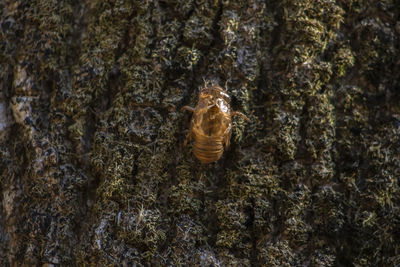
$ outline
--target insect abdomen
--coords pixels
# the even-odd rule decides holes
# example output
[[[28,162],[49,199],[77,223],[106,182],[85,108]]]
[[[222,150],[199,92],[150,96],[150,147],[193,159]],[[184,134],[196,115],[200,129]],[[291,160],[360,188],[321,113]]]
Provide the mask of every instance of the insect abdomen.
[[[219,140],[215,138],[195,138],[193,146],[193,152],[196,157],[197,158],[203,163],[210,163],[218,160],[222,155],[224,150],[222,140]]]

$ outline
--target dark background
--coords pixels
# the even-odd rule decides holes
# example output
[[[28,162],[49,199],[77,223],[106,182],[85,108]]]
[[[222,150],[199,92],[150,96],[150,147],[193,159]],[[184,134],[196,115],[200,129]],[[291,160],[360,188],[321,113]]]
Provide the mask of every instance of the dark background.
[[[400,265],[400,39],[400,1],[284,1],[230,0],[108,1],[2,0],[0,7],[0,266],[140,266],[177,265],[194,266],[389,266]],[[195,105],[199,89],[206,83],[226,87],[232,99],[232,108],[248,115],[250,123],[235,117],[230,147],[218,162],[203,166],[183,144],[191,115],[179,111],[183,105]]]

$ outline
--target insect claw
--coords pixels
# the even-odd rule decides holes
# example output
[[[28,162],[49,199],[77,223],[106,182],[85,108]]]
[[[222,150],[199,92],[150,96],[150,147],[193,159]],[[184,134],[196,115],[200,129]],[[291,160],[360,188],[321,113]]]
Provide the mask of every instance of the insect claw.
[[[244,120],[249,121],[251,120],[247,117],[247,116],[240,112],[234,111],[236,112],[232,112],[231,115],[234,116],[241,116]]]
[[[185,148],[187,144],[187,143],[190,138],[190,131],[186,136],[185,140],[183,145],[184,145]]]
[[[184,106],[181,108],[181,112],[184,112],[186,110],[192,112],[194,112],[194,108],[193,108],[189,106]]]
[[[204,77],[203,78],[204,85],[203,88],[206,88],[207,87],[207,83]]]

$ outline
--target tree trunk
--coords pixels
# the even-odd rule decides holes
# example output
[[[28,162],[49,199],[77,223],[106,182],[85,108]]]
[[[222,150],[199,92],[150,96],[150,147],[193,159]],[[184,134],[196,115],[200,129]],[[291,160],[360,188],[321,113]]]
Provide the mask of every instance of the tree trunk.
[[[106,1],[4,0],[0,2],[0,157],[0,266],[257,266],[392,266],[400,264],[400,1],[307,1],[139,0],[135,1],[115,0]],[[193,156],[191,145],[183,146],[190,124],[190,114],[179,112],[184,105],[195,106],[200,88],[216,84],[227,89],[233,110],[243,112],[250,120],[234,118],[230,146],[216,163],[203,164]]]

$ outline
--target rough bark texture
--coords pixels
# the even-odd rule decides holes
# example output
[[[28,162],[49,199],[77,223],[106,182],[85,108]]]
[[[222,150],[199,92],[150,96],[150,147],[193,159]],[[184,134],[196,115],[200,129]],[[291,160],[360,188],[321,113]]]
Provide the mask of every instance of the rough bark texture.
[[[219,266],[391,266],[400,264],[400,1],[347,1],[171,0],[106,1],[1,0],[0,8],[0,266],[120,266],[180,265]],[[230,147],[218,162],[203,166],[183,144],[190,116],[179,111],[183,105],[194,105],[200,88],[205,83],[226,86],[232,98],[232,108],[246,114],[251,122],[235,119]]]

